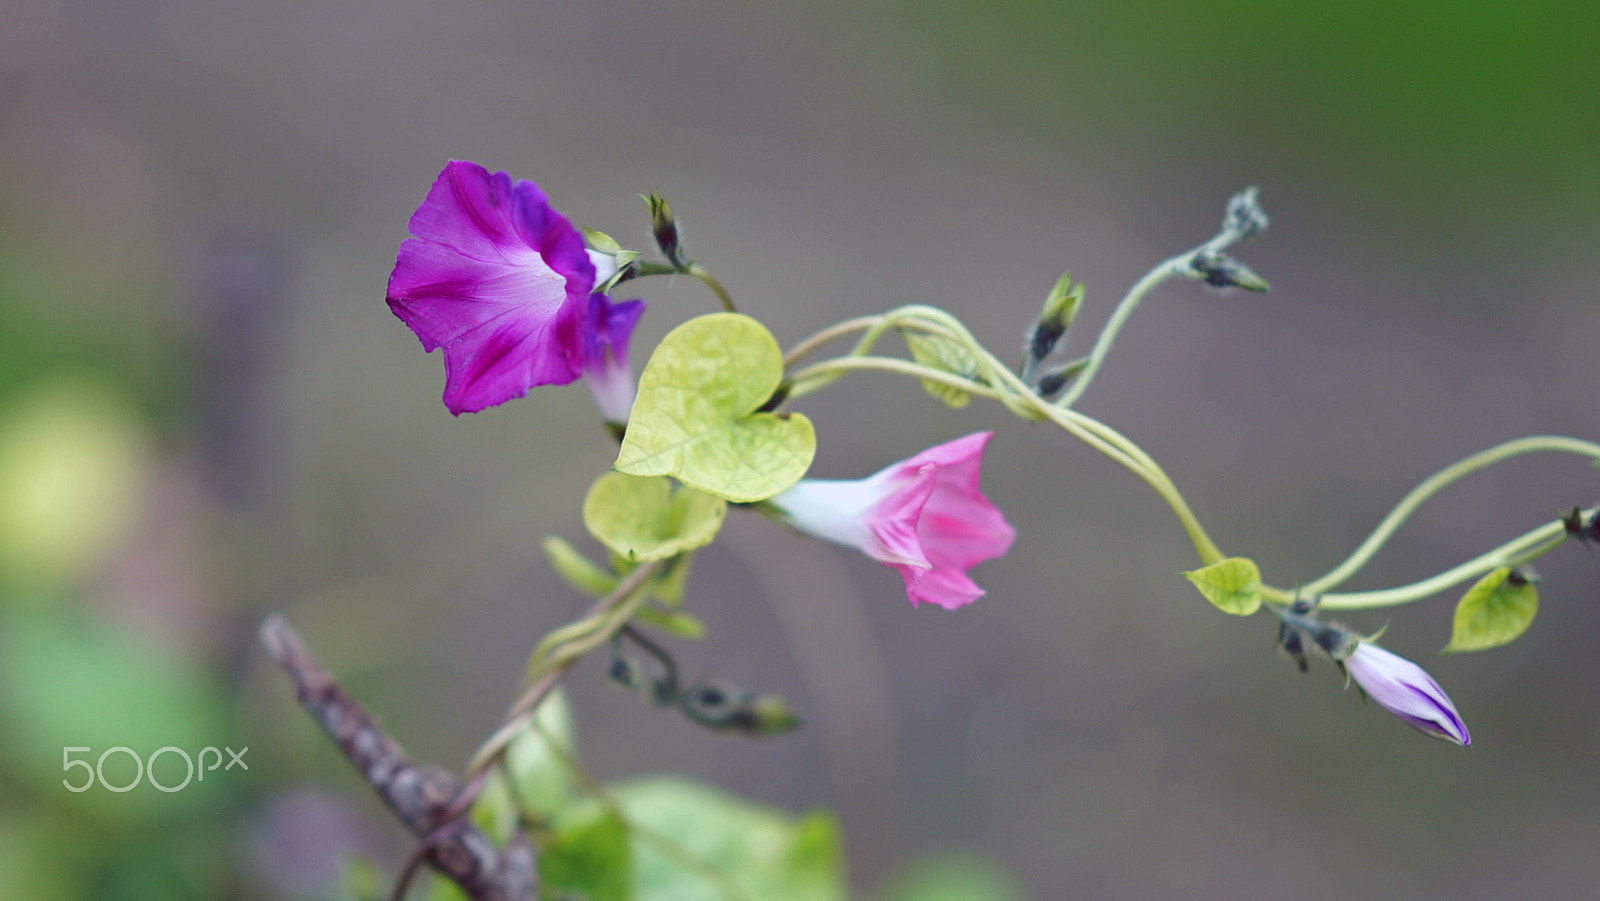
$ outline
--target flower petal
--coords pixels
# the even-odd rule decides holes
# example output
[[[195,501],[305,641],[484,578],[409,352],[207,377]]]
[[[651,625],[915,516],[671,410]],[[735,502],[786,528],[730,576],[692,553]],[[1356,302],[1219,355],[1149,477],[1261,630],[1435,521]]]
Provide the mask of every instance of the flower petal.
[[[409,222],[413,236],[402,243],[386,292],[389,306],[415,332],[427,351],[444,348],[447,379],[444,401],[453,413],[474,412],[522,395],[534,385],[567,383],[579,377],[588,298],[595,272],[578,231],[548,204],[538,186],[464,161],[449,162]]]
[[[908,566],[896,566],[903,578],[908,598],[914,606],[923,603],[931,603],[946,609],[952,610],[970,603],[986,593],[961,568],[939,567],[924,569]]]
[[[921,543],[919,524],[926,505],[936,487],[938,466],[930,463],[919,468],[910,479],[898,480],[882,500],[872,507],[868,528],[876,547],[867,547],[862,550],[877,561],[921,572],[933,567]]]
[[[1470,734],[1447,694],[1420,666],[1371,643],[1363,642],[1343,662],[1350,675],[1373,701],[1425,734],[1463,746],[1471,745]]]
[[[603,293],[590,294],[587,327],[584,336],[582,370],[597,405],[608,422],[620,424],[628,422],[636,392],[636,387],[628,359],[628,343],[633,329],[646,307],[643,299],[613,303]]]
[[[805,480],[771,500],[795,528],[822,538],[855,547],[872,558],[895,567],[901,573],[911,604],[932,603],[950,610],[971,602],[984,594],[966,573],[975,564],[1005,554],[1015,537],[1014,530],[978,488],[983,452],[992,433],[976,433],[929,449],[860,481],[844,482]]]

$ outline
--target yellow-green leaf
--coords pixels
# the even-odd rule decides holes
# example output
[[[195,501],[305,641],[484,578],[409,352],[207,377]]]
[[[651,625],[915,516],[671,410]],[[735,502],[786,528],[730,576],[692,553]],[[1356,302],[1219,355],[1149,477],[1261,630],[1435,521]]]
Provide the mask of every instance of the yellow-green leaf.
[[[944,336],[910,329],[900,329],[901,333],[914,360],[923,365],[973,380],[977,373],[977,361],[968,348]],[[922,386],[929,394],[953,408],[965,407],[971,400],[971,392],[945,383],[928,379],[921,379]]]
[[[1261,582],[1258,568],[1252,560],[1235,556],[1183,574],[1200,592],[1210,602],[1223,612],[1236,615],[1249,615],[1257,610],[1261,602],[1260,594]]]
[[[597,479],[586,496],[583,510],[585,525],[594,537],[619,556],[632,561],[643,561],[663,559],[704,546],[713,540],[725,517],[727,504],[723,499],[688,487],[676,486],[666,477],[641,477],[619,472],[607,472]]]
[[[562,578],[575,590],[596,598],[606,595],[616,587],[618,579],[610,572],[591,561],[569,543],[558,536],[549,536],[544,539],[542,546],[551,565]]]
[[[1484,575],[1458,602],[1454,616],[1451,640],[1442,652],[1449,653],[1482,650],[1506,644],[1520,636],[1529,626],[1536,615],[1538,604],[1537,588],[1530,579],[1514,575],[1510,568],[1500,567]]]
[[[782,379],[782,353],[774,337],[756,320],[739,314],[717,313],[694,318],[672,330],[656,348],[640,377],[637,396],[614,468],[636,476],[674,476],[684,484],[737,503],[764,500],[792,486],[808,469],[816,449],[812,423],[801,414],[776,414],[759,410],[773,395]]]

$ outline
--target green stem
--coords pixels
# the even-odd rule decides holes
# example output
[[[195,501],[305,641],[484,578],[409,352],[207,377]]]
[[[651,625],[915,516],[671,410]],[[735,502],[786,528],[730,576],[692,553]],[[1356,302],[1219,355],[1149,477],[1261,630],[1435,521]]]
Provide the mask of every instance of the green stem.
[[[1189,251],[1162,262],[1148,272],[1132,286],[1114,310],[1098,337],[1087,364],[1074,380],[1067,390],[1055,403],[1058,407],[1069,408],[1082,396],[1109,352],[1119,332],[1133,311],[1147,294],[1163,281],[1180,271],[1195,251]]]
[[[738,312],[729,294],[722,284],[705,269],[698,264],[692,262],[681,268],[665,263],[640,261],[634,264],[638,277],[666,275],[670,276],[687,275],[701,281],[714,294],[725,311],[730,312]]]
[[[1430,578],[1395,588],[1374,591],[1322,594],[1318,606],[1327,609],[1356,609],[1394,606],[1431,596],[1461,583],[1477,578],[1498,567],[1519,565],[1541,556],[1566,541],[1565,525],[1559,519],[1535,529],[1496,548]]]
[[[531,719],[534,712],[572,666],[585,654],[607,641],[630,620],[649,595],[649,584],[663,565],[662,561],[650,561],[639,566],[627,575],[614,590],[596,602],[582,620],[559,629],[554,633],[564,636],[559,643],[541,642],[533,657],[526,688],[509,710],[501,727],[475,751],[466,770],[469,779],[494,763]]]
[[[999,397],[982,385],[970,386],[972,380],[959,374],[925,368],[913,373],[903,368],[877,365],[860,367],[846,365],[835,367],[830,364],[853,359],[867,359],[902,362],[912,366],[922,366],[913,362],[887,357],[867,357],[868,353],[891,327],[910,328],[940,336],[971,347],[977,344],[956,321],[957,330],[952,330],[941,322],[929,321],[925,316],[929,311],[955,322],[953,318],[935,308],[912,304],[876,316],[859,317],[839,323],[813,335],[794,346],[783,358],[786,369],[825,343],[855,331],[864,332],[847,354],[792,373],[788,400],[818,390],[853,368],[891,369],[907,374],[942,372],[946,377],[960,379],[960,384],[933,376],[926,376],[988,397]]]
[[[1172,257],[1156,265],[1137,281],[1124,296],[1101,331],[1085,367],[1075,378],[1069,388],[1055,403],[1061,407],[1070,407],[1082,396],[1109,352],[1119,332],[1133,311],[1150,291],[1172,275],[1196,276],[1189,263],[1200,253],[1219,253],[1258,230],[1265,222],[1264,218],[1258,223],[1253,223],[1244,231],[1237,230],[1237,223],[1226,221],[1222,230],[1207,241],[1190,250]]]
[[[997,400],[1025,418],[1046,419],[1134,473],[1152,487],[1172,508],[1204,564],[1215,562],[1225,557],[1208,535],[1170,478],[1138,445],[1104,423],[1073,410],[1063,408],[1042,399],[985,348],[950,313],[931,307],[911,304],[877,317],[856,319],[805,341],[788,355],[793,358],[825,341],[859,328],[865,331],[851,354],[815,364],[792,373],[791,399],[823,386],[845,372],[856,370],[878,370],[910,375],[958,388],[977,395]],[[978,371],[973,379],[903,359],[863,355],[888,328],[902,324],[940,332],[964,346],[978,362]]]
[[[725,311],[730,312],[737,312],[735,305],[729,294],[720,282],[706,270],[697,263],[690,263],[684,271],[688,275],[698,279],[709,288],[718,299]]]
[[[1121,464],[1149,484],[1167,503],[1179,520],[1202,562],[1208,564],[1221,560],[1225,556],[1209,536],[1172,481],[1155,461],[1135,443],[1108,425],[1079,412],[1046,401],[976,340],[959,320],[937,308],[915,308],[924,315],[937,321],[958,336],[978,361],[979,377],[998,387],[1009,389],[1000,399],[1013,411],[1028,418],[1044,418]]]
[[[820,362],[796,371],[792,376],[792,382],[787,401],[819,389],[846,371],[873,370],[902,374],[936,382],[993,399],[1000,399],[1002,392],[961,375],[899,358],[869,355],[840,357]]]
[[[783,363],[786,370],[792,367],[801,359],[829,341],[855,331],[862,331],[872,326],[882,319],[883,315],[869,315],[842,321],[816,333],[795,345],[785,354]]]
[[[1389,539],[1402,523],[1424,502],[1439,491],[1468,474],[1520,454],[1543,451],[1565,452],[1600,460],[1600,444],[1561,436],[1530,436],[1509,441],[1476,453],[1441,470],[1419,484],[1400,501],[1351,555],[1327,574],[1301,586],[1301,592],[1306,595],[1323,594],[1360,570]]]

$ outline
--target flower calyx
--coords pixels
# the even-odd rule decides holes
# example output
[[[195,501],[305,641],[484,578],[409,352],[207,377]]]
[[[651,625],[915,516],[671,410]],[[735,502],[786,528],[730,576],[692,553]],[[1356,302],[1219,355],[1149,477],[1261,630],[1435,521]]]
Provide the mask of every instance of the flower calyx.
[[[1235,287],[1262,294],[1270,289],[1270,284],[1244,264],[1221,251],[1206,247],[1192,254],[1183,270],[1184,276],[1203,282],[1211,287],[1224,290]]]

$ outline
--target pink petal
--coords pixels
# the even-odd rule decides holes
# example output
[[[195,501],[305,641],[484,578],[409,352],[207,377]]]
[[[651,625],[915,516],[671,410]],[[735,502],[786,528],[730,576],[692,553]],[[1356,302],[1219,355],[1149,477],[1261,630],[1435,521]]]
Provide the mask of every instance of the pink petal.
[[[893,490],[872,508],[868,528],[878,547],[862,549],[872,558],[888,564],[924,571],[932,566],[920,541],[919,522],[928,499],[936,489],[938,467],[930,464],[919,468],[910,479],[893,483]]]

